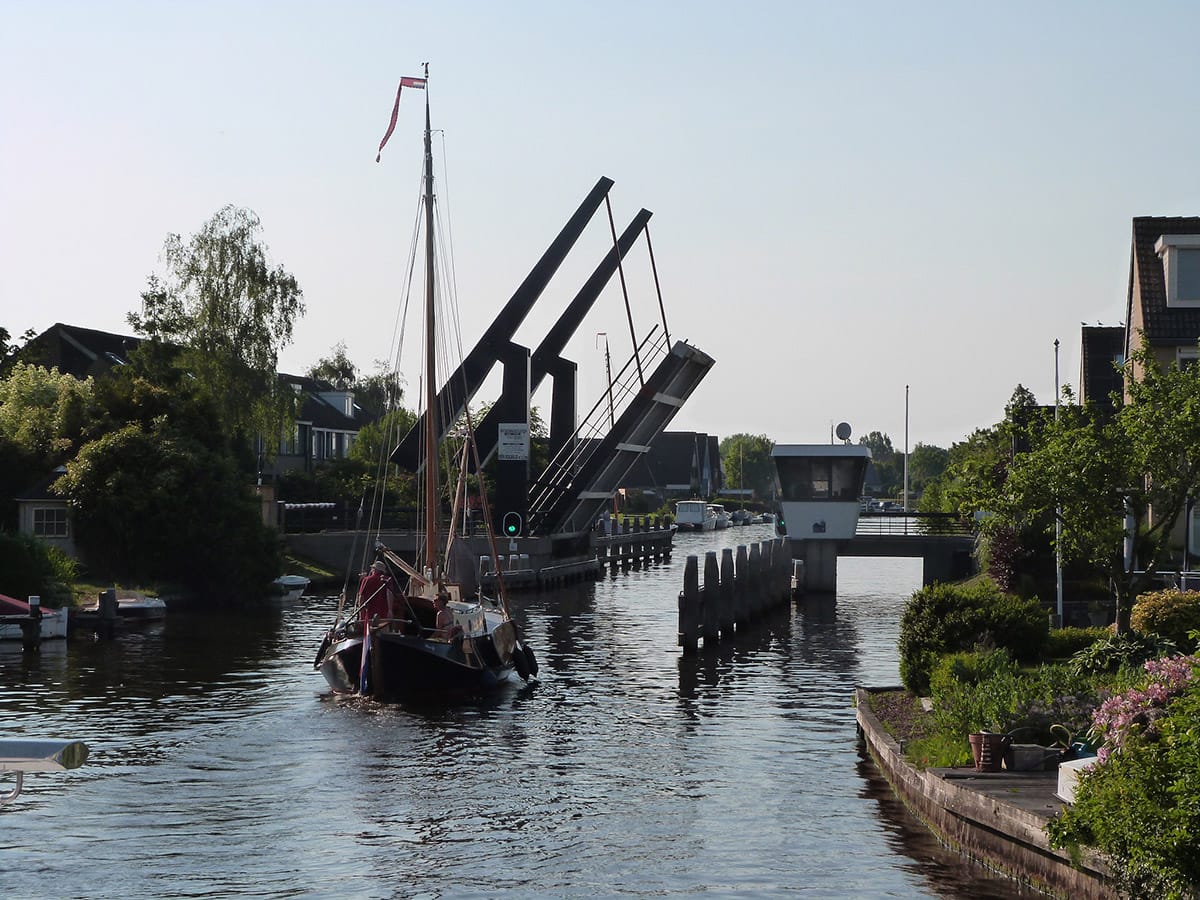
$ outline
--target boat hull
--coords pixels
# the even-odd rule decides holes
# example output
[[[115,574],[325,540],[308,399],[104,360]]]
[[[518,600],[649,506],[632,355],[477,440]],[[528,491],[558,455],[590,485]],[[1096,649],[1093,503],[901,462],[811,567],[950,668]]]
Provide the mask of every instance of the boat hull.
[[[366,695],[387,702],[437,702],[491,693],[507,679],[514,666],[503,661],[497,647],[515,639],[515,627],[508,621],[499,625],[489,633],[450,642],[380,630],[372,633]],[[363,640],[361,636],[353,635],[331,643],[321,656],[316,665],[335,694],[359,693]]]

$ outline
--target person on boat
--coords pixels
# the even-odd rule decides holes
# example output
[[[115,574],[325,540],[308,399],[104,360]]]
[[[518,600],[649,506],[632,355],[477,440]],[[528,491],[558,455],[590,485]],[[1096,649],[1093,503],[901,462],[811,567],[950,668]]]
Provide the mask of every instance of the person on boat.
[[[450,641],[462,632],[461,626],[455,625],[452,611],[448,608],[449,594],[444,590],[439,590],[434,601],[436,613],[434,639]]]
[[[358,595],[361,605],[361,618],[364,623],[390,618],[392,614],[393,596],[392,579],[388,576],[386,564],[381,560],[376,560],[360,582]]]

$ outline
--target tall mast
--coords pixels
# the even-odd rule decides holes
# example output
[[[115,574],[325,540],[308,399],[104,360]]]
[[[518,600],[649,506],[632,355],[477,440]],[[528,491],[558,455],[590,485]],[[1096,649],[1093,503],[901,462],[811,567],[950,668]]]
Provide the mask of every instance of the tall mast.
[[[426,544],[425,565],[436,579],[438,575],[438,491],[437,424],[436,398],[437,394],[435,339],[435,267],[432,152],[428,80],[428,63],[425,67],[426,89],[426,125],[424,139],[425,165],[425,192],[424,196],[426,245],[425,262],[425,344],[426,356],[425,375],[425,540]]]

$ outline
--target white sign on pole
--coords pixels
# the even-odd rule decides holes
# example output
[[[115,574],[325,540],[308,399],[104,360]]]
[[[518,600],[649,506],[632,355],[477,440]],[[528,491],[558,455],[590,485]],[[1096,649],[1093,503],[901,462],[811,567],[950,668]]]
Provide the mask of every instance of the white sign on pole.
[[[529,425],[525,423],[499,423],[499,429],[497,450],[498,460],[529,460],[530,438]]]

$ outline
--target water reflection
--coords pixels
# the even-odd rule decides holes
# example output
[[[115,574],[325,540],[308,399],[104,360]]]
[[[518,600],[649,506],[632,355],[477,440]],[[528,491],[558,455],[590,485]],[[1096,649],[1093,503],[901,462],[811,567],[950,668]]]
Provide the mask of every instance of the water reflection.
[[[170,614],[163,628],[107,641],[83,640],[33,656],[0,646],[0,721],[7,733],[84,738],[94,750],[87,766],[70,773],[28,779],[19,805],[0,808],[8,828],[0,828],[0,896],[43,896],[49,883],[60,896],[114,897],[207,896],[634,895],[980,896],[993,882],[946,857],[930,863],[928,839],[895,824],[856,750],[851,694],[855,683],[894,683],[896,625],[904,597],[919,580],[919,567],[843,565],[838,601],[783,606],[731,640],[684,659],[676,645],[676,600],[687,552],[768,537],[770,527],[682,539],[672,561],[560,590],[514,597],[515,612],[539,656],[541,679],[465,706],[413,710],[330,696],[312,666],[313,654],[336,609],[336,599],[319,599],[271,613]]]

